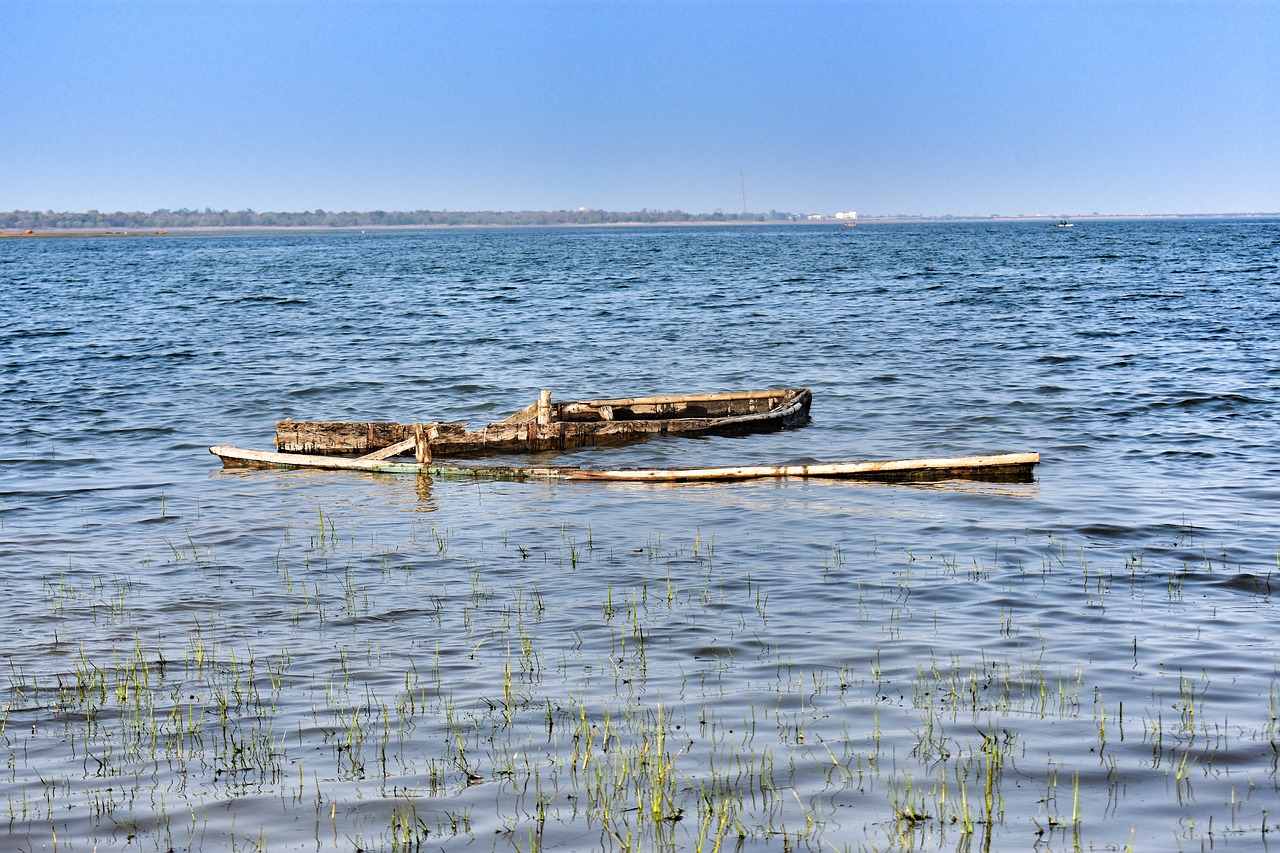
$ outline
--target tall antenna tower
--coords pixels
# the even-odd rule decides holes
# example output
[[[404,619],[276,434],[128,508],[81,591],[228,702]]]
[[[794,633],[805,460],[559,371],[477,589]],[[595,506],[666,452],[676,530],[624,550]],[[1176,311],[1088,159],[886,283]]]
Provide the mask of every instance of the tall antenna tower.
[[[745,215],[746,211],[745,196],[745,188],[744,173],[740,169],[739,206],[738,213],[741,215]]]

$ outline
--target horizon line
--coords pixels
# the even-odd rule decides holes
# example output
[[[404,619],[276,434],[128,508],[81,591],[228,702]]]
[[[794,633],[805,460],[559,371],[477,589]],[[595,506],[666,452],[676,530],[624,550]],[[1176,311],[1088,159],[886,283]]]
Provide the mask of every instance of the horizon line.
[[[810,221],[831,220],[835,221],[905,219],[983,220],[1006,219],[1060,219],[1064,217],[1087,219],[1114,218],[1223,217],[1280,217],[1280,211],[1176,211],[1133,213],[1102,213],[1095,211],[1087,213],[1003,213],[979,214],[929,213],[858,213],[854,212],[820,213],[809,211],[756,211],[726,212],[721,209],[703,212],[692,212],[677,208],[640,208],[629,210],[598,208],[478,208],[474,209],[424,208],[389,210],[380,208],[336,210],[332,209],[268,210],[216,208],[158,208],[152,211],[119,209],[107,212],[96,208],[80,210],[64,210],[21,208],[0,211],[0,217],[27,216],[77,216],[100,217],[123,216],[204,216],[229,215],[315,217],[340,216],[376,216],[381,217],[423,215],[481,216],[490,215],[606,215],[612,217],[638,215],[645,217],[644,221],[655,221],[652,217],[671,214],[687,217],[723,217],[730,220],[753,220],[762,217],[799,217]]]

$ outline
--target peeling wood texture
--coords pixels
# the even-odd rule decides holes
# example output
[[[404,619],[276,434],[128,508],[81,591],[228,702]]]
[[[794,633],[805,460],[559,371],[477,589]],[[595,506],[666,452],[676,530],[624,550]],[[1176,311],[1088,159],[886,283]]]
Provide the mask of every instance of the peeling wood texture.
[[[640,442],[661,435],[728,435],[753,433],[800,426],[808,421],[812,393],[806,387],[693,395],[657,396],[554,403],[545,391],[537,402],[506,418],[476,430],[467,430],[464,423],[428,423],[430,453],[436,456],[471,456],[498,453],[559,451],[592,446],[614,446]],[[313,455],[364,456],[413,439],[415,425],[385,422],[284,421],[276,423],[276,444],[278,451]]]

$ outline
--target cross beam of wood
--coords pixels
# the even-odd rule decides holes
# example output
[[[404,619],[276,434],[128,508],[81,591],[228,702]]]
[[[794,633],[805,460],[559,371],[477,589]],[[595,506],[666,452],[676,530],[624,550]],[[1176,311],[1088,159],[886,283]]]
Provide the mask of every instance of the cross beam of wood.
[[[377,461],[385,460],[404,453],[415,448],[415,438],[410,438],[360,457],[358,459]]]

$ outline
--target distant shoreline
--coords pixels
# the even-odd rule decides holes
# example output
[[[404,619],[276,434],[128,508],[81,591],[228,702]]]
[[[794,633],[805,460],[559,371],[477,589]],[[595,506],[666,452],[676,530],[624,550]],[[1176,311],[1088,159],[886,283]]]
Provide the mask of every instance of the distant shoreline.
[[[76,228],[0,229],[0,239],[76,237],[144,237],[231,234],[326,233],[356,234],[374,232],[383,233],[460,230],[467,231],[479,230],[624,228],[790,227],[844,227],[852,221],[833,218],[807,219],[784,220],[619,221],[590,223],[507,224],[496,223],[377,225],[238,225],[176,226],[161,228]],[[867,216],[855,220],[858,227],[885,224],[936,223],[1055,223],[1064,219],[1074,222],[1102,221],[1241,220],[1280,218],[1280,212],[1253,213],[1141,214],[1093,214],[1062,217],[1049,215],[1007,216]]]

